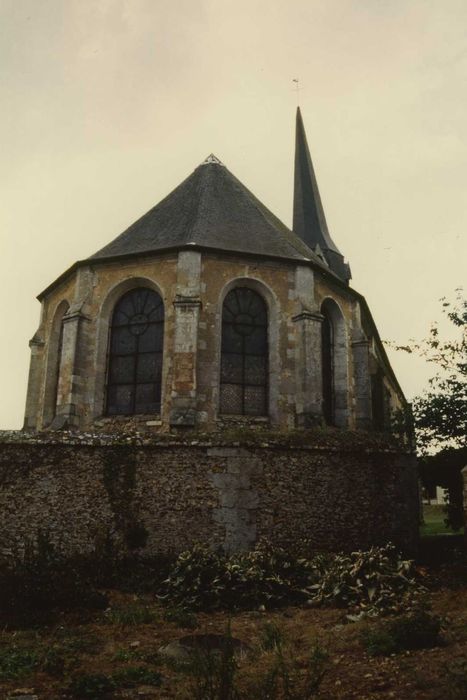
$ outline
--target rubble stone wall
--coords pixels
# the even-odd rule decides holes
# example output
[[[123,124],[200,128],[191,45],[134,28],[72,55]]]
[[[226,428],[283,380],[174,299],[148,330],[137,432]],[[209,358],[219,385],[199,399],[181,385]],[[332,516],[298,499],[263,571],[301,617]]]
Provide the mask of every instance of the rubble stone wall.
[[[110,537],[118,551],[139,545],[146,555],[179,551],[201,541],[231,552],[249,547],[262,537],[287,546],[306,540],[317,550],[350,550],[392,541],[411,554],[416,550],[418,526],[418,486],[413,456],[394,449],[366,446],[305,444],[222,444],[220,440],[194,440],[126,438],[121,436],[57,435],[40,436],[5,433],[0,435],[0,548],[18,553],[41,533],[66,554],[95,551]]]

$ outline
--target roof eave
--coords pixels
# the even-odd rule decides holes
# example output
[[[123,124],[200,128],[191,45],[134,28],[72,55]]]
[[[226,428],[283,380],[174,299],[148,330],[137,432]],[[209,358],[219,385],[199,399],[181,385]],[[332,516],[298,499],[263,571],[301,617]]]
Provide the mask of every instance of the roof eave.
[[[231,250],[192,243],[188,243],[153,251],[145,251],[102,257],[103,258],[90,258],[78,260],[35,297],[40,301],[75,272],[78,268],[86,266],[92,267],[102,264],[109,264],[126,260],[132,260],[140,258],[156,257],[184,250],[193,250],[213,252],[234,256],[242,256],[274,260],[278,260],[295,264],[309,265],[332,278],[346,289],[350,288],[323,263],[304,257],[296,257],[275,255],[270,253],[261,253]]]

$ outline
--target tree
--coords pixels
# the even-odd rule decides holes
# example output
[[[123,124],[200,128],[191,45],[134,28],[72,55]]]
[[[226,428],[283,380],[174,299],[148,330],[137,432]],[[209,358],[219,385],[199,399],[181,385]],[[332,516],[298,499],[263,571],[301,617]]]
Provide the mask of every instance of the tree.
[[[413,344],[413,350],[417,351],[430,362],[437,366],[437,372],[429,381],[429,387],[423,394],[415,399],[412,407],[417,435],[417,440],[420,450],[424,454],[434,449],[467,447],[467,298],[463,298],[459,289],[455,305],[443,299],[443,309],[448,318],[459,330],[458,338],[452,340],[444,341],[440,339],[438,324],[432,324],[428,338],[418,344]]]
[[[398,346],[398,349],[411,353],[416,352],[436,366],[437,370],[434,376],[430,379],[427,390],[413,401],[412,408],[418,448],[421,458],[419,463],[422,480],[425,485],[433,484],[446,488],[448,492],[447,519],[446,524],[456,531],[463,525],[462,480],[461,469],[467,465],[467,298],[463,297],[462,290],[457,290],[457,297],[454,303],[442,299],[443,311],[459,332],[454,340],[441,340],[437,322],[433,324],[427,338],[419,343],[412,342],[407,346]]]

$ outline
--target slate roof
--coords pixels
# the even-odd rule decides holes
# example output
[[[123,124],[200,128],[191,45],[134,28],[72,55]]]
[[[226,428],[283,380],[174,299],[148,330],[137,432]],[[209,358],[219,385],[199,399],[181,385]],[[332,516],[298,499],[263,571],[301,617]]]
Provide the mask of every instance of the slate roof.
[[[300,109],[298,106],[296,120],[296,134],[295,157],[293,221],[293,231],[314,251],[319,247],[330,267],[340,278],[347,282],[350,278],[350,270],[337,246],[330,235],[320,195],[316,177],[308,145]]]
[[[310,260],[324,267],[323,262],[305,243],[273,214],[212,154],[186,179],[158,204],[145,214],[114,240],[87,259],[91,261],[138,254],[143,254],[192,245],[219,250],[257,254],[294,260]]]

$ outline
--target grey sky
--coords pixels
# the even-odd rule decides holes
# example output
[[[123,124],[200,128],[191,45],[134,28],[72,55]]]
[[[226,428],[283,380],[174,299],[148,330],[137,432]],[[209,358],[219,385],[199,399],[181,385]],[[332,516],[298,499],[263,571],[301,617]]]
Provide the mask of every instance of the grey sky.
[[[291,224],[295,97],[291,78],[301,78],[300,102],[330,230],[352,267],[354,287],[366,296],[382,336],[402,342],[425,333],[432,319],[440,315],[438,299],[465,283],[467,252],[467,3],[463,0],[288,0],[0,0],[1,129],[0,290],[5,305],[0,348],[0,427],[21,427],[29,358],[28,341],[38,326],[39,306],[34,297],[73,262],[96,251],[169,192],[211,151],[287,224]],[[422,389],[431,370],[415,358],[391,354],[393,365],[408,398]]]

